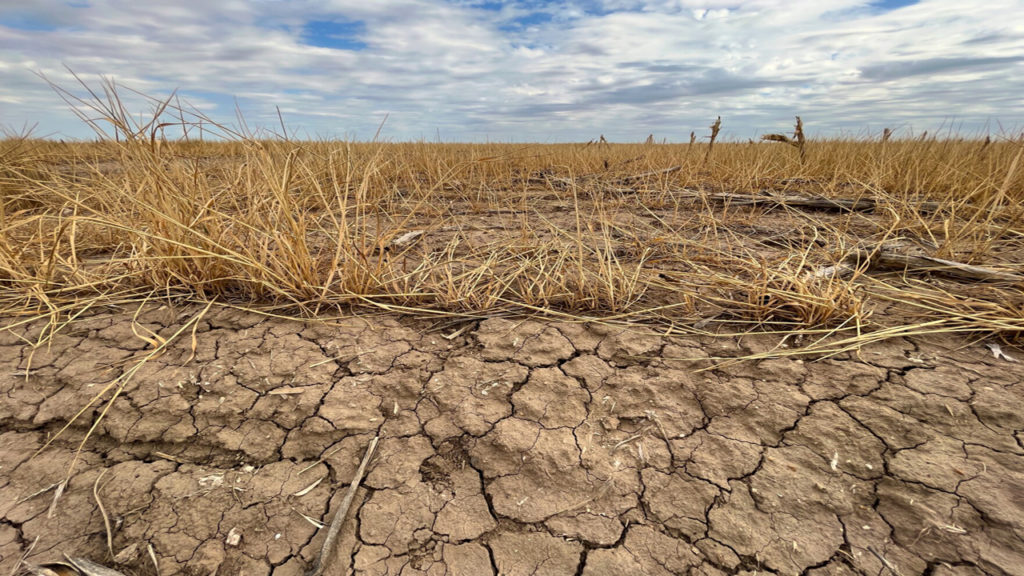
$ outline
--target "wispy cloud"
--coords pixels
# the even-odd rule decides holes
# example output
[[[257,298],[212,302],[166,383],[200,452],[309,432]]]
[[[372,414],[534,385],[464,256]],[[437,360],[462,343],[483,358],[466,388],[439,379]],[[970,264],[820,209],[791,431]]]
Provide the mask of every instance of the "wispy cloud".
[[[591,0],[494,2],[478,0],[180,1],[173,4],[110,0],[71,2],[39,0],[30,4],[0,2],[0,125],[39,122],[41,133],[88,137],[88,132],[37,74],[69,87],[74,82],[64,65],[88,79],[102,74],[147,93],[164,96],[174,89],[215,119],[233,121],[236,102],[251,124],[275,125],[277,106],[292,126],[310,135],[369,138],[385,114],[391,114],[384,134],[395,139],[432,138],[436,132],[452,140],[587,140],[600,133],[619,140],[640,140],[648,134],[683,140],[721,113],[728,133],[741,138],[789,126],[792,114],[802,114],[810,129],[825,133],[909,124],[919,130],[958,121],[970,132],[997,120],[1008,126],[1024,125],[1024,113],[1018,95],[1024,92],[1024,25],[1017,16],[1019,0],[789,0]]]

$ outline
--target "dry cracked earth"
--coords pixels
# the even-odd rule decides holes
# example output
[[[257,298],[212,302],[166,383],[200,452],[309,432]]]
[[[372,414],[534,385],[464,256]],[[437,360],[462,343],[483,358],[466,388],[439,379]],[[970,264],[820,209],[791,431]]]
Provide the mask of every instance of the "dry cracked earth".
[[[131,313],[93,315],[57,335],[49,346],[32,349],[42,324],[0,331],[0,574],[10,574],[25,553],[31,563],[78,555],[134,575],[161,574],[303,575],[317,556],[329,524],[373,436],[382,438],[347,518],[327,574],[457,575],[748,574],[1024,574],[1024,364],[994,357],[982,343],[943,337],[892,341],[839,357],[750,361],[715,367],[708,357],[738,357],[762,351],[778,342],[766,336],[734,338],[665,337],[639,328],[498,319],[446,327],[395,317],[353,318],[328,325],[281,321],[232,310],[210,311],[198,325],[194,359],[188,335],[139,368],[87,443],[62,496],[54,503],[55,485],[64,478],[95,410],[38,456],[32,455],[108,383],[136,364],[149,345],[133,331]],[[142,314],[139,324],[168,338],[193,313],[166,308]],[[94,486],[111,525],[112,547],[95,497]]]

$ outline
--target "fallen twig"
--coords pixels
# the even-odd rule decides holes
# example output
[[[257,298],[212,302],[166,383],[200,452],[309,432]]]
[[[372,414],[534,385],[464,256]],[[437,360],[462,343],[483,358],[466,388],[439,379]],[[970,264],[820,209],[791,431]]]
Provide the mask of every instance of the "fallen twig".
[[[928,256],[902,254],[885,248],[867,247],[848,253],[839,264],[823,267],[810,274],[814,277],[823,278],[848,276],[859,268],[889,270],[903,270],[909,273],[931,273],[959,279],[988,282],[1024,283],[1024,275],[1015,273]]]
[[[872,211],[878,206],[879,202],[871,198],[830,198],[822,196],[750,194],[736,193],[712,193],[689,189],[677,190],[695,198],[700,198],[713,202],[735,205],[757,205],[770,204],[806,208],[849,212]],[[941,208],[941,204],[937,202],[920,202],[912,205],[918,212],[936,212]]]
[[[156,451],[152,454],[158,457],[181,464],[186,464],[187,462],[179,458],[169,454],[162,452]]]
[[[350,485],[347,493],[332,521],[322,547],[321,552],[312,569],[306,576],[320,576],[326,563],[333,554],[336,540],[362,480],[366,469],[379,441],[379,434],[371,440],[363,459]]]
[[[860,250],[847,257],[869,262],[869,266],[873,268],[892,269],[901,269],[928,272],[964,279],[981,281],[1024,282],[1024,275],[927,256],[919,256],[902,254],[886,250]]]
[[[114,555],[112,545],[112,531],[109,517],[99,496],[99,485],[102,478],[109,469],[104,468],[95,480],[93,488],[93,495],[103,520],[106,533],[106,541],[109,554],[112,559]]]
[[[56,482],[33,493],[25,496],[18,500],[15,504],[20,504],[60,486],[61,482]]]
[[[871,546],[866,547],[882,564],[886,568],[895,576],[902,576],[899,570],[889,561],[879,553]]]
[[[20,572],[22,567],[26,564],[26,560],[31,554],[41,537],[37,535],[33,541],[24,551],[17,562],[13,566],[9,576],[15,576]]]
[[[675,463],[675,456],[671,441],[660,419],[654,411],[648,411],[648,417],[654,420],[663,439],[664,440],[672,462]]]

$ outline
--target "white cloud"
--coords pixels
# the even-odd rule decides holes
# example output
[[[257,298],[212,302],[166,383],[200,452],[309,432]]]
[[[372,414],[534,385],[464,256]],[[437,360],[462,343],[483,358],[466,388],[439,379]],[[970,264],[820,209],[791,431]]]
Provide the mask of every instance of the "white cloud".
[[[0,126],[39,121],[41,133],[90,135],[35,72],[69,88],[73,81],[64,64],[89,80],[100,74],[114,76],[120,83],[160,97],[175,89],[218,119],[232,121],[235,97],[252,124],[276,125],[276,105],[292,125],[312,135],[371,137],[385,111],[391,114],[384,133],[394,139],[432,137],[436,128],[446,140],[586,140],[600,133],[616,139],[639,140],[650,134],[683,140],[721,113],[727,132],[742,138],[786,127],[800,113],[811,131],[827,133],[911,124],[920,131],[957,118],[968,131],[998,120],[1008,127],[1024,124],[1018,94],[1024,93],[1024,22],[1017,18],[1020,0],[927,0],[896,10],[883,10],[863,0],[714,0],[511,2],[401,0],[181,1],[172,5],[115,0],[74,3],[41,0],[28,5],[0,1]],[[309,21],[359,22],[357,37],[364,50],[339,50],[309,45],[303,28]]]

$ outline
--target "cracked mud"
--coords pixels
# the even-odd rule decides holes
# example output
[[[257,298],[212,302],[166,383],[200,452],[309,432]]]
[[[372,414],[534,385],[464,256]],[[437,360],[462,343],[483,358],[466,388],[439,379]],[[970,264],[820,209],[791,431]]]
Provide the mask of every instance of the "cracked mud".
[[[734,338],[665,337],[641,329],[497,319],[436,330],[426,322],[391,318],[353,318],[328,325],[287,322],[227,309],[210,312],[198,326],[194,359],[187,338],[139,369],[90,438],[57,505],[51,510],[55,490],[100,408],[94,408],[40,456],[32,456],[104,386],[135,364],[148,345],[132,331],[131,315],[99,315],[80,321],[42,348],[32,349],[42,324],[0,333],[0,574],[9,573],[24,553],[34,563],[76,554],[138,575],[155,573],[147,548],[151,545],[162,574],[303,575],[318,553],[329,523],[373,435],[381,442],[342,531],[332,573],[453,575],[752,574],[1024,574],[1024,365],[993,358],[982,344],[942,337],[892,341],[829,359],[780,358],[714,367],[707,357],[740,357],[775,345],[769,336]],[[164,308],[140,315],[141,325],[167,338],[188,315]],[[92,487],[105,469],[97,491],[111,522],[114,560]]]

